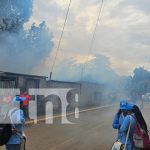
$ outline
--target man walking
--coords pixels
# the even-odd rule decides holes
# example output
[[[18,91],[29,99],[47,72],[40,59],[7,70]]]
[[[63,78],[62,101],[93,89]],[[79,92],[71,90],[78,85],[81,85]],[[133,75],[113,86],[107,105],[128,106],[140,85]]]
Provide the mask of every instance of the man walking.
[[[25,98],[25,100],[23,102],[23,109],[25,117],[26,118],[28,118],[29,117],[28,110],[29,112],[28,108],[30,96],[28,94],[26,90],[22,95],[21,93],[21,97]]]

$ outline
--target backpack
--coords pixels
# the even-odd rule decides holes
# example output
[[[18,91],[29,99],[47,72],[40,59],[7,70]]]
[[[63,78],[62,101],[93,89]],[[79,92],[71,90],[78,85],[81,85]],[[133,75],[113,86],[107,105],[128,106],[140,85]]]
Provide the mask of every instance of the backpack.
[[[3,124],[0,124],[0,146],[2,146],[6,144],[9,140],[12,135],[12,126],[10,116],[9,118],[8,113],[3,121]],[[12,115],[16,110],[16,109],[12,111],[11,114]]]
[[[136,125],[133,137],[134,146],[137,148],[141,148],[150,149],[150,141],[149,136],[147,132],[144,131],[146,130],[143,130],[138,122],[137,121],[137,125]]]

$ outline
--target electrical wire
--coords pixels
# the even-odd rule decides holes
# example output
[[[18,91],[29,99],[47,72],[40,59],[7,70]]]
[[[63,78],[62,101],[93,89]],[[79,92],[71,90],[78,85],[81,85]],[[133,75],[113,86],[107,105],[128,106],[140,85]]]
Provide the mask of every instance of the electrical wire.
[[[59,52],[62,39],[64,31],[67,21],[68,15],[69,13],[72,0],[70,0],[69,3],[66,14],[63,26],[62,30],[58,43],[55,56],[54,55],[54,59],[51,70],[51,73],[53,73],[56,62],[57,61],[58,53]]]
[[[83,80],[83,76],[85,71],[85,67],[87,62],[89,58],[89,56],[93,48],[94,43],[95,39],[96,32],[98,24],[99,23],[101,18],[102,18],[102,11],[104,4],[104,0],[102,0],[101,3],[99,10],[98,16],[97,19],[94,30],[93,31],[92,38],[90,44],[90,45],[86,59],[86,60],[82,67],[81,72],[81,82]]]

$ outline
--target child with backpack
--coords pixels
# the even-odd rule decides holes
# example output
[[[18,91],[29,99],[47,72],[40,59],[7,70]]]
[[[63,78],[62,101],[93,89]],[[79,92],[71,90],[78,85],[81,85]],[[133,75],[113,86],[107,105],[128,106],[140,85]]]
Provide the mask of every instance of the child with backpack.
[[[134,105],[134,112],[136,119],[136,125],[133,137],[134,147],[135,147],[134,150],[150,150],[150,140],[149,138],[147,125],[145,120],[144,119],[144,118],[138,106],[136,105]]]

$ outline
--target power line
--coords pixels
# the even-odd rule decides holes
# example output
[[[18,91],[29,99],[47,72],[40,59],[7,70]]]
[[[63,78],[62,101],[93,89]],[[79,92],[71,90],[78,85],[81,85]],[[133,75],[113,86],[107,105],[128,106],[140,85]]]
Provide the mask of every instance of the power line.
[[[102,0],[99,10],[99,11],[96,23],[95,27],[93,31],[92,37],[90,45],[88,52],[88,55],[87,55],[85,63],[84,63],[82,68],[81,71],[81,82],[83,79],[83,75],[85,70],[86,62],[88,61],[89,57],[90,54],[93,48],[93,45],[95,40],[96,30],[99,22],[102,17],[102,11],[104,3],[104,0]]]
[[[54,59],[51,70],[51,74],[53,72],[56,62],[59,50],[60,50],[60,47],[63,35],[64,31],[67,21],[68,15],[69,13],[72,0],[70,0],[69,3],[66,14],[65,19],[62,30],[58,43],[55,56]]]

